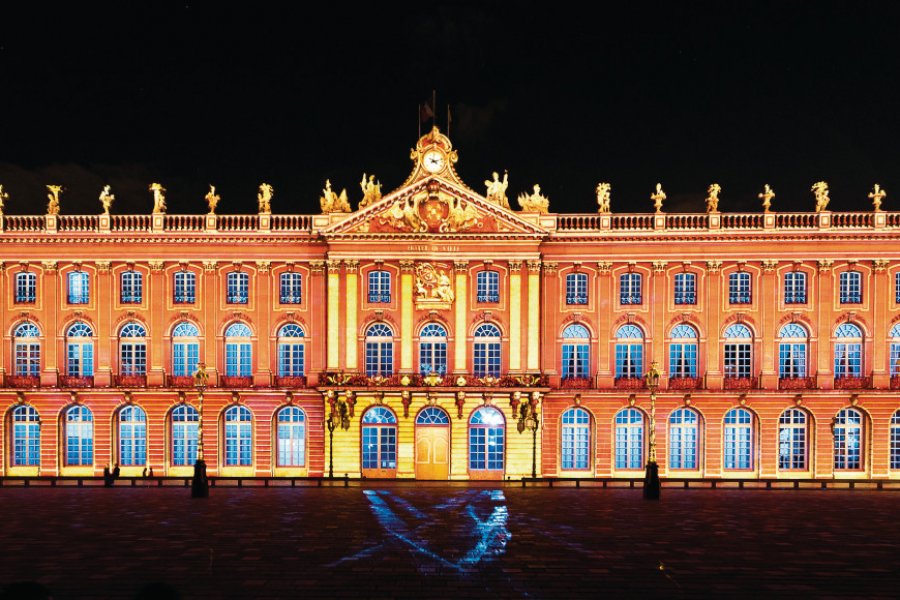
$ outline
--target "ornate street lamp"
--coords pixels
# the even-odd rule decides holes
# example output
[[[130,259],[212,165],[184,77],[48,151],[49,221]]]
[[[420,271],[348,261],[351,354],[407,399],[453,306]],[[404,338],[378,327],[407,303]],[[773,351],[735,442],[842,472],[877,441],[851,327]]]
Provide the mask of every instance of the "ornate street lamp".
[[[537,408],[540,398],[539,392],[534,392],[530,401],[521,403],[519,407],[519,417],[517,425],[517,430],[521,435],[527,428],[532,434],[532,464],[531,475],[532,479],[536,479],[536,437],[540,424],[540,420],[537,413]]]
[[[199,362],[196,370],[193,375],[194,381],[194,385],[198,393],[198,424],[197,457],[194,467],[194,472],[192,482],[192,498],[207,498],[209,494],[209,485],[203,451],[203,409],[204,391],[208,384],[209,377],[206,371],[205,363]]]
[[[656,500],[660,499],[661,486],[656,459],[656,423],[655,414],[656,392],[658,391],[660,374],[658,364],[655,360],[651,365],[650,369],[645,376],[645,382],[650,393],[649,445],[649,453],[644,482],[643,495],[645,499]]]
[[[329,479],[333,478],[333,435],[336,428],[339,427],[343,430],[349,430],[350,422],[348,403],[333,390],[326,391],[326,397],[331,406],[331,411],[325,423],[329,434]]]

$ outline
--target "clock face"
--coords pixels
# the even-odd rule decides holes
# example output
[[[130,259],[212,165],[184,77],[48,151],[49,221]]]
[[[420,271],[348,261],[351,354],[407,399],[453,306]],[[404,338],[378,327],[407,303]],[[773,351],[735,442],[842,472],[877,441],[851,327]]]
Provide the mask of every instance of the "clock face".
[[[441,170],[444,166],[445,160],[444,156],[441,152],[434,150],[427,152],[424,156],[424,166],[426,170],[432,173],[435,173]]]

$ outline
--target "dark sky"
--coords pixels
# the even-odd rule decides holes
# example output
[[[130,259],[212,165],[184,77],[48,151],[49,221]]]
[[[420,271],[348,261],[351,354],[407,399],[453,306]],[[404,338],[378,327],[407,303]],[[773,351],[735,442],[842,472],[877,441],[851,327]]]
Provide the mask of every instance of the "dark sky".
[[[600,180],[612,182],[614,212],[650,211],[654,183],[663,182],[670,212],[702,210],[706,187],[714,180],[722,185],[720,210],[758,210],[757,194],[766,182],[778,192],[772,206],[780,210],[812,210],[811,184],[821,178],[830,182],[833,210],[868,209],[867,193],[876,181],[888,190],[885,209],[900,207],[900,103],[898,97],[900,11],[886,2],[759,2],[598,4],[599,16],[589,16],[577,5],[421,2],[401,7],[380,3],[361,10],[339,2],[323,7],[294,3],[292,9],[256,8],[252,2],[235,9],[179,3],[133,9],[123,2],[106,7],[0,9],[0,182],[10,194],[7,213],[44,213],[46,183],[64,184],[63,213],[99,213],[98,192],[108,182],[118,197],[113,212],[149,212],[152,204],[147,184],[160,180],[168,189],[169,212],[204,213],[206,184],[215,182],[223,198],[218,212],[255,212],[255,189],[262,180],[275,185],[274,212],[318,212],[318,196],[326,177],[358,201],[361,174],[375,172],[387,192],[399,185],[411,169],[408,154],[417,137],[417,106],[437,90],[439,126],[445,126],[447,103],[453,108],[452,138],[460,154],[459,173],[478,192],[491,171],[509,169],[512,197],[539,182],[557,212],[595,212],[594,186]]]

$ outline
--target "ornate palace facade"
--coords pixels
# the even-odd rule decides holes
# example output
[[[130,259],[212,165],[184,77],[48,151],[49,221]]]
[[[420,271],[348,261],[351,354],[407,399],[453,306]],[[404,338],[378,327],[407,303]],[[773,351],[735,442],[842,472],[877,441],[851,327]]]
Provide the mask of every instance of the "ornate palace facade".
[[[363,179],[363,207],[352,213],[346,195],[324,189],[319,215],[270,214],[273,188],[261,185],[259,215],[215,215],[215,190],[211,190],[209,215],[166,215],[164,189],[155,185],[153,215],[110,215],[111,193],[103,190],[104,215],[59,215],[59,188],[53,189],[47,216],[0,216],[0,320],[2,475],[97,475],[109,464],[120,463],[123,474],[189,475],[202,436],[210,475],[271,476],[335,475],[436,479],[496,479],[531,475],[533,455],[539,476],[639,477],[648,458],[650,395],[643,376],[655,361],[661,373],[655,413],[657,452],[662,477],[729,478],[894,478],[900,475],[900,212],[828,213],[827,191],[817,187],[818,213],[770,213],[771,191],[764,193],[765,213],[718,213],[718,187],[711,188],[707,214],[665,214],[661,187],[656,187],[656,214],[611,214],[607,185],[598,187],[599,214],[551,214],[539,189],[520,199],[521,211],[509,209],[505,178],[489,180],[486,197],[465,186],[453,169],[458,154],[435,128],[412,150],[413,173],[399,189],[383,196],[374,178]],[[195,387],[197,363],[205,363],[205,388]]]

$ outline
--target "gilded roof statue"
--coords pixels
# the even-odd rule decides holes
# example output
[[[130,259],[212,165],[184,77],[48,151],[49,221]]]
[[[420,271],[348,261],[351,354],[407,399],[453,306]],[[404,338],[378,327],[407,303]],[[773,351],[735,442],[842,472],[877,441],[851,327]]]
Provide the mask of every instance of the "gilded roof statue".
[[[661,183],[657,183],[655,193],[651,194],[650,198],[654,201],[654,205],[655,211],[658,214],[662,213],[662,202],[666,199],[666,195],[662,188]]]
[[[549,206],[549,199],[541,193],[540,185],[534,184],[532,194],[523,193],[518,196],[518,202],[522,210],[526,212],[534,212],[547,214]]]
[[[485,180],[485,184],[487,188],[486,199],[506,209],[510,208],[508,200],[506,196],[506,191],[508,187],[508,172],[504,170],[504,176],[501,181],[496,171],[492,173],[492,180]]]
[[[102,190],[99,196],[99,199],[102,205],[103,210],[103,214],[109,215],[111,206],[115,199],[115,195],[111,193],[111,185],[105,185]]]
[[[814,194],[816,201],[815,212],[822,212],[827,210],[827,207],[830,202],[828,184],[824,181],[819,181],[812,185],[811,190]]]
[[[149,186],[149,190],[153,193],[154,204],[153,209],[153,214],[165,214],[166,208],[165,194],[166,190],[161,184],[154,182]]]
[[[330,179],[327,179],[320,198],[320,207],[323,214],[339,212],[348,213],[352,211],[348,200],[346,189],[342,190],[339,196],[332,189]]]
[[[258,197],[258,210],[259,214],[271,214],[271,200],[274,194],[274,188],[269,183],[260,183]]]
[[[0,215],[2,215],[5,207],[5,201],[9,198],[9,194],[3,190],[3,184],[0,184]]]
[[[599,182],[596,189],[598,209],[598,213],[605,214],[609,214],[611,211],[610,206],[611,188],[611,184],[607,182]]]
[[[48,195],[49,202],[47,208],[47,215],[58,215],[60,211],[59,194],[63,191],[63,187],[60,185],[48,185],[46,186],[50,193]]]
[[[209,184],[209,190],[204,197],[208,204],[209,214],[211,215],[215,214],[216,208],[220,200],[220,196],[216,192],[216,188],[214,184]]]
[[[363,193],[363,198],[359,204],[359,210],[363,209],[381,200],[382,194],[380,181],[376,181],[374,174],[368,176],[368,181],[366,173],[363,173],[362,179],[360,183],[360,186]]]
[[[873,203],[873,210],[876,212],[881,212],[881,206],[883,198],[886,197],[886,191],[880,187],[878,183],[874,184],[873,191],[868,194],[868,198],[872,199]]]
[[[708,189],[708,196],[706,199],[706,209],[707,213],[719,213],[718,209],[719,195],[721,191],[721,186],[717,183],[712,183]]]
[[[763,200],[762,206],[765,213],[769,213],[771,206],[771,199],[775,197],[774,191],[769,184],[764,184],[764,190],[762,193],[758,194],[758,198]]]

